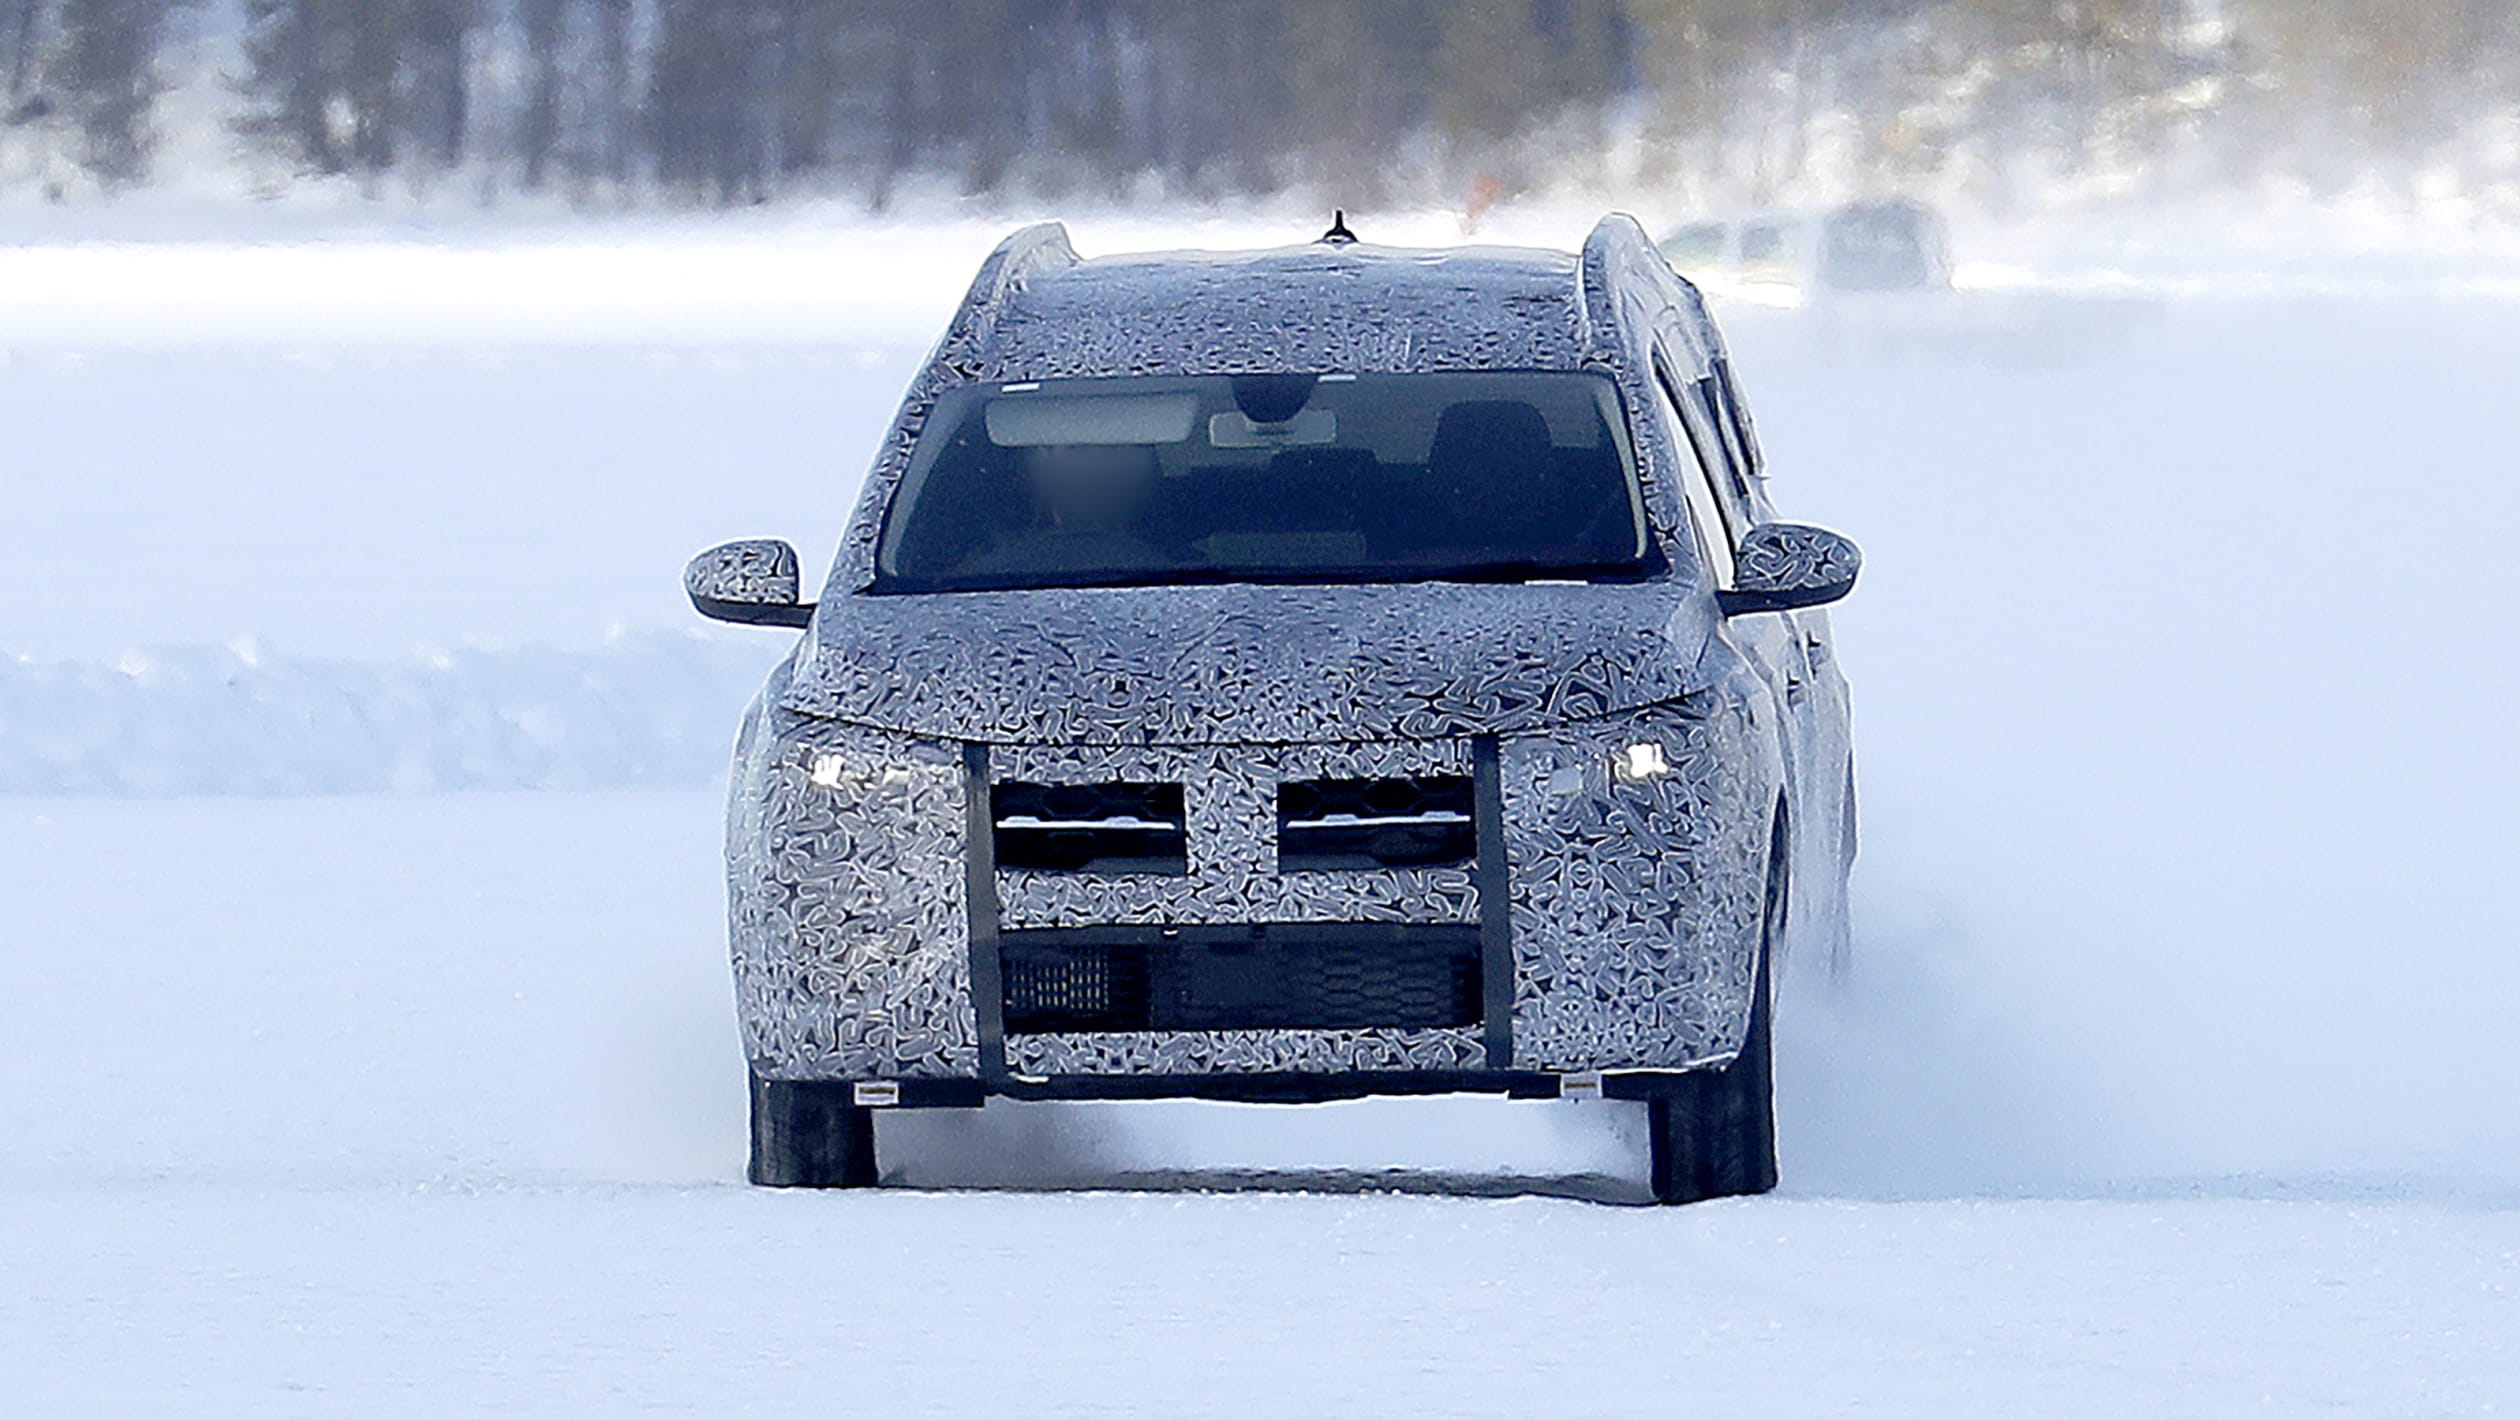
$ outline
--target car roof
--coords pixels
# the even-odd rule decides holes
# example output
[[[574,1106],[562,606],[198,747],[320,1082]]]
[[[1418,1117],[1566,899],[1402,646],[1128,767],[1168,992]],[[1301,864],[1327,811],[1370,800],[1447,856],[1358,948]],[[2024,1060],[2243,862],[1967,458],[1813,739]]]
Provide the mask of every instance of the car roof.
[[[1428,250],[1323,242],[1302,246],[1236,253],[1176,252],[1107,257],[1032,270],[1005,291],[982,351],[994,378],[1009,380],[1156,374],[1258,373],[1281,370],[1391,372],[1454,369],[1575,369],[1582,364],[1587,336],[1578,257],[1569,253],[1493,247]]]

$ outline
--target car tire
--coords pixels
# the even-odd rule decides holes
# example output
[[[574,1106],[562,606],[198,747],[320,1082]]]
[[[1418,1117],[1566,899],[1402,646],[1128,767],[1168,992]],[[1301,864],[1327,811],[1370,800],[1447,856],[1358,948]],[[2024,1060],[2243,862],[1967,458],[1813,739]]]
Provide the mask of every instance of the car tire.
[[[877,1173],[872,1111],[853,1103],[853,1086],[848,1082],[768,1080],[754,1074],[751,1084],[751,1151],[747,1179],[761,1186],[808,1188],[855,1188],[875,1185]]]
[[[1778,1182],[1773,1100],[1770,962],[1782,904],[1781,885],[1772,872],[1759,952],[1749,1028],[1738,1056],[1723,1068],[1693,1072],[1673,1079],[1648,1101],[1652,1195],[1657,1204],[1684,1204],[1719,1197],[1753,1195],[1771,1191]]]

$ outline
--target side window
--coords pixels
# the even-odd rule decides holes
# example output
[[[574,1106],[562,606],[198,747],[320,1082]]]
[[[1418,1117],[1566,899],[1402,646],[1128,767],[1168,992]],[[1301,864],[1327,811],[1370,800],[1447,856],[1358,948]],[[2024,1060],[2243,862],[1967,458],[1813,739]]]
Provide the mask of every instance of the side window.
[[[1721,463],[1724,457],[1718,440],[1711,449],[1708,443],[1715,438],[1712,427],[1688,418],[1686,402],[1660,350],[1655,351],[1653,361],[1663,414],[1675,435],[1672,441],[1681,464],[1680,480],[1702,556],[1715,575],[1717,587],[1731,587],[1734,574],[1734,532],[1727,521],[1710,474],[1710,463]]]
[[[1689,396],[1683,396],[1674,384],[1671,395],[1685,409],[1697,415],[1711,435],[1700,451],[1728,528],[1736,541],[1752,522],[1748,482],[1743,472],[1749,459],[1730,400],[1729,385],[1722,376],[1720,372],[1700,379],[1689,387]]]
[[[1764,462],[1750,414],[1742,400],[1728,355],[1717,337],[1709,372],[1692,386],[1726,446],[1727,457],[1718,487],[1745,507],[1753,499],[1749,481],[1765,476]],[[1711,322],[1699,293],[1684,287],[1678,297],[1678,318],[1686,325],[1711,333]]]
[[[1764,476],[1763,460],[1749,413],[1740,396],[1728,356],[1714,361],[1711,394],[1720,396],[1720,403],[1714,405],[1721,413],[1736,456],[1734,477],[1744,498],[1748,497],[1747,478]]]
[[[1738,438],[1737,425],[1729,416],[1724,386],[1716,375],[1711,374],[1695,381],[1691,389],[1699,409],[1705,412],[1716,433],[1722,452],[1721,462],[1727,477],[1718,481],[1728,496],[1739,496],[1740,471],[1746,459]]]

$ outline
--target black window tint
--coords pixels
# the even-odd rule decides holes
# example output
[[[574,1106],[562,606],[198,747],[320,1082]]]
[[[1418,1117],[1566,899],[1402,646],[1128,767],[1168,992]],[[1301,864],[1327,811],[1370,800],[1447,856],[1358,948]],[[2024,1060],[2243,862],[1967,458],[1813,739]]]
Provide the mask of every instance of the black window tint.
[[[1715,425],[1702,417],[1690,418],[1687,400],[1659,348],[1654,355],[1654,372],[1663,400],[1663,414],[1675,431],[1677,451],[1685,465],[1679,478],[1699,548],[1720,588],[1731,586],[1735,537],[1730,518],[1717,496],[1718,481],[1712,471],[1723,463],[1722,445],[1710,432]]]
[[[1763,456],[1748,409],[1740,395],[1737,381],[1727,355],[1713,361],[1713,376],[1722,400],[1721,408],[1738,460],[1733,472],[1741,494],[1745,499],[1749,494],[1747,478],[1764,476]]]
[[[1060,381],[967,387],[941,398],[921,435],[878,546],[876,591],[939,591],[1231,581],[1334,582],[1644,576],[1659,571],[1616,388],[1604,375],[1563,371],[1221,376]]]

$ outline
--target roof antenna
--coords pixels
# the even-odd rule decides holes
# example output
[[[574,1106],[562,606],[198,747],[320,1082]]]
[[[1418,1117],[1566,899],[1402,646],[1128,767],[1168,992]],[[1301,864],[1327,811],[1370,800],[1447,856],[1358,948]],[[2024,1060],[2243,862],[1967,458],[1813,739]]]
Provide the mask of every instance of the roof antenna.
[[[1357,243],[1358,237],[1346,226],[1343,209],[1334,209],[1333,225],[1316,241],[1323,244],[1342,245]]]

